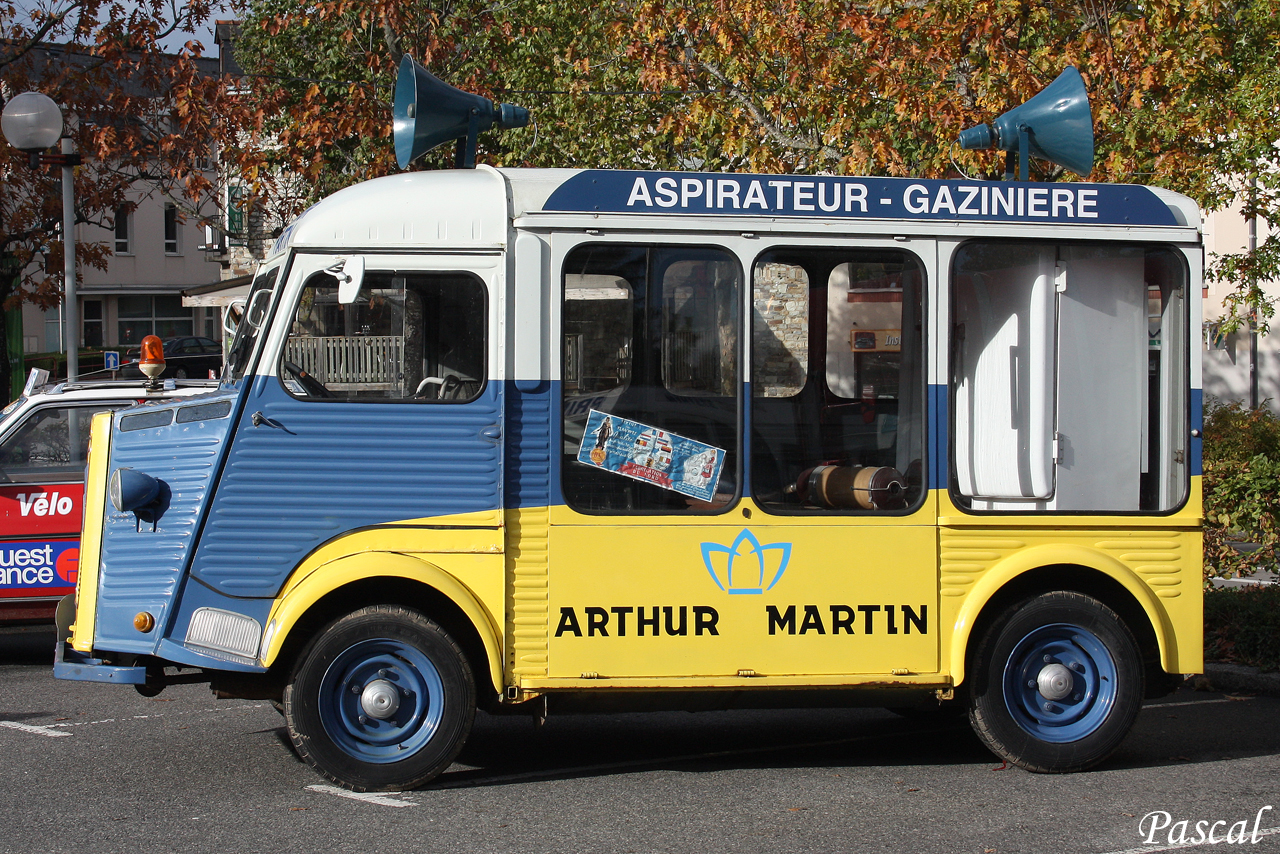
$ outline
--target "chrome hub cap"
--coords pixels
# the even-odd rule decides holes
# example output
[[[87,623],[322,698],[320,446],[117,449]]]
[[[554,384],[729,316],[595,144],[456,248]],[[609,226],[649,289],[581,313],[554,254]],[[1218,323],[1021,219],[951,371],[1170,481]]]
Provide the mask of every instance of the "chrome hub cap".
[[[1039,672],[1036,682],[1039,693],[1047,700],[1060,700],[1072,693],[1074,682],[1071,670],[1060,663],[1051,663],[1044,666]]]
[[[383,679],[377,679],[366,685],[361,695],[360,703],[362,711],[368,716],[381,720],[390,719],[400,707],[400,699],[398,691],[392,683]],[[1068,675],[1068,684],[1070,679]]]

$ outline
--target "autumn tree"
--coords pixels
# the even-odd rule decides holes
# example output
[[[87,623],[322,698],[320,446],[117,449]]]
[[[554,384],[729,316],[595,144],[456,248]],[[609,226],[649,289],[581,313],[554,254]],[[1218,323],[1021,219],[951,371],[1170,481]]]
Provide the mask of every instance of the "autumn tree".
[[[495,165],[640,168],[709,162],[710,152],[683,146],[669,135],[656,133],[662,118],[690,101],[690,95],[675,89],[645,91],[638,88],[639,66],[611,41],[608,30],[629,6],[517,0],[499,5],[469,0],[454,2],[331,1],[300,6],[287,0],[249,0],[235,56],[246,72],[241,134],[227,141],[225,153],[249,183],[260,206],[297,209],[349,183],[397,171],[391,137],[393,91],[401,56],[409,54],[445,81],[467,91],[529,107],[534,118],[528,129],[481,135],[479,160]],[[413,168],[431,168],[451,163],[452,152],[441,148]]]
[[[76,221],[111,228],[116,211],[135,209],[138,194],[162,194],[192,213],[208,209],[207,202],[216,191],[215,176],[206,167],[221,97],[220,85],[205,60],[195,34],[207,28],[210,0],[143,0],[125,5],[97,0],[54,0],[23,9],[10,0],[0,1],[0,103],[27,90],[49,95],[64,110],[65,132],[74,139],[84,161],[75,174]],[[59,169],[31,169],[26,156],[5,143],[0,149],[0,262],[10,275],[0,275],[0,301],[10,310],[25,300],[47,307],[61,302],[63,242]],[[107,245],[78,243],[77,264],[106,267]],[[9,389],[10,370],[7,342],[0,339],[0,388]],[[177,55],[163,52],[160,45],[177,34],[192,37]]]
[[[1004,159],[992,153],[959,151],[957,133],[1032,98],[1070,64],[1080,68],[1091,94],[1097,153],[1091,180],[1155,184],[1186,193],[1211,210],[1244,196],[1247,211],[1278,222],[1276,134],[1279,0],[1091,0],[1085,3],[953,0],[926,3],[835,0],[639,0],[582,6],[527,0],[500,5],[436,0],[331,0],[299,8],[285,0],[248,0],[243,59],[257,77],[256,139],[279,141],[269,156],[250,163],[254,177],[296,172],[319,194],[394,169],[390,132],[392,90],[400,55],[407,52],[458,87],[531,107],[536,124],[523,131],[486,135],[481,142],[481,160],[517,165],[723,169],[886,175],[999,177]],[[1280,272],[1280,252],[1270,240],[1250,257],[1219,262],[1216,273],[1241,283],[1239,311],[1266,310],[1259,282]],[[1054,164],[1032,160],[1034,179],[1069,179]],[[433,165],[448,161],[449,152],[438,152]]]
[[[742,161],[760,171],[814,171],[942,177],[963,174],[996,177],[1004,164],[991,152],[961,152],[954,143],[960,129],[988,120],[1034,96],[1069,64],[1080,68],[1091,96],[1097,154],[1091,180],[1155,184],[1188,194],[1210,211],[1243,197],[1245,213],[1280,223],[1276,121],[1280,96],[1280,5],[1273,0],[1093,0],[1083,3],[959,0],[851,3],[840,0],[646,0],[631,18],[614,24],[613,36],[641,66],[645,88],[677,87],[700,94],[687,110],[663,116],[662,131],[683,139],[712,133],[722,138],[726,161]],[[1271,314],[1260,283],[1280,275],[1280,249],[1272,238],[1251,255],[1218,260],[1213,273],[1237,283],[1236,314]],[[1062,180],[1063,169],[1033,159],[1033,178]]]

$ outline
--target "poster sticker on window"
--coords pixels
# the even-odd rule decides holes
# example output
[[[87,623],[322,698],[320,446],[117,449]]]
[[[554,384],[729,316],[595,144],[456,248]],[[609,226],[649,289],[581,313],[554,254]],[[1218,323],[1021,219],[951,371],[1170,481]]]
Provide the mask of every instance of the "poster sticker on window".
[[[725,451],[660,429],[593,409],[589,415],[578,457],[579,462],[652,484],[695,499],[710,501],[714,496],[725,458]]]

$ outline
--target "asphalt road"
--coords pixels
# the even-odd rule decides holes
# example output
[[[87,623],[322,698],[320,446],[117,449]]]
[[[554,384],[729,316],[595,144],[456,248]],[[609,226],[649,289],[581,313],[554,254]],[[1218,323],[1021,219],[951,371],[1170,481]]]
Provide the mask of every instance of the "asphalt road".
[[[696,852],[934,852],[1094,854],[1178,850],[1280,852],[1280,699],[1236,697],[1184,690],[1147,706],[1121,750],[1099,770],[1068,776],[1042,776],[1002,767],[962,724],[904,719],[879,709],[553,717],[539,730],[527,719],[480,716],[462,760],[429,789],[401,794],[356,797],[325,785],[290,750],[280,716],[268,703],[214,699],[204,686],[181,686],[149,700],[127,688],[55,681],[50,674],[52,634],[0,635],[0,852],[362,852]],[[1198,826],[1231,843],[1193,846]]]

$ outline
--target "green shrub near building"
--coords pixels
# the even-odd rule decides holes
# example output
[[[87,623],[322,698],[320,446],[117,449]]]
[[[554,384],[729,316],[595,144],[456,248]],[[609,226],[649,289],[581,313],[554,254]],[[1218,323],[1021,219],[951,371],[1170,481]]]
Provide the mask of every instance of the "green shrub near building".
[[[1277,518],[1280,513],[1280,418],[1265,408],[1250,410],[1237,403],[1207,405],[1204,421],[1203,485],[1204,495],[1204,566],[1206,579],[1250,576],[1256,569],[1276,567],[1280,541]]]
[[[1231,662],[1259,667],[1264,670],[1280,670],[1280,585],[1257,585],[1246,587],[1233,587],[1209,590],[1205,597],[1205,654],[1207,660]]]
[[[1258,569],[1276,570],[1280,535],[1276,524],[1280,508],[1280,418],[1265,408],[1250,410],[1237,403],[1208,405],[1204,421],[1204,554],[1205,580],[1252,575]],[[1255,666],[1268,670],[1280,669],[1280,585],[1258,585],[1205,590],[1205,658]]]

